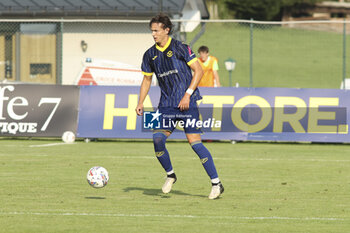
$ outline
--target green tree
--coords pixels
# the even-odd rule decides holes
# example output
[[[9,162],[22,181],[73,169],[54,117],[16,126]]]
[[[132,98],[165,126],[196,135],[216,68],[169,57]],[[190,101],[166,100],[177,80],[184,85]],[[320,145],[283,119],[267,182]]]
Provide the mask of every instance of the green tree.
[[[272,20],[280,11],[281,5],[281,1],[279,0],[262,0],[258,1],[254,0],[226,0],[226,5],[229,9],[229,10],[234,12],[235,18],[244,19],[248,19],[253,18],[257,20]]]
[[[312,6],[314,4],[324,0],[220,0],[223,1],[228,9],[235,18],[244,19],[248,19],[253,18],[256,20],[280,20],[282,13],[284,9],[295,9],[296,13],[299,9],[301,10],[308,6]]]

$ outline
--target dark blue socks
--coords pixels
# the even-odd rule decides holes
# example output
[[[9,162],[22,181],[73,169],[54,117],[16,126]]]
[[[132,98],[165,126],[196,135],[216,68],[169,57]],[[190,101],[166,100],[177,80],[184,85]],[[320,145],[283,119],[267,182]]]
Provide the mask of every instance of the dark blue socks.
[[[167,137],[164,133],[158,132],[157,132],[153,134],[153,138],[154,148],[156,155],[157,158],[167,173],[172,173],[173,170],[169,155],[169,154],[165,146],[166,141]]]
[[[167,137],[164,133],[160,132],[157,132],[153,134],[153,140],[155,153],[157,157],[157,158],[168,175],[173,173],[173,168],[170,159],[169,154],[165,146],[166,141]],[[196,153],[200,159],[202,163],[204,168],[206,171],[212,182],[212,183],[216,183],[220,182],[214,163],[213,159],[210,153],[207,149],[202,143],[203,142],[198,141],[198,142],[191,143],[192,148]]]
[[[198,142],[191,143],[192,149],[196,152],[202,163],[209,177],[213,180],[218,178],[218,175],[213,161],[212,157],[210,153],[207,149],[202,143],[203,142],[198,141]]]

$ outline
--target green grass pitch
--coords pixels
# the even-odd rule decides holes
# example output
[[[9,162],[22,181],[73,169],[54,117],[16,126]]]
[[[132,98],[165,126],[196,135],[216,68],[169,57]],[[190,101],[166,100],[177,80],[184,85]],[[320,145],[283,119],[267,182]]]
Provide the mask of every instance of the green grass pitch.
[[[0,139],[0,174],[1,178],[0,219],[0,232],[66,232],[202,232],[269,232],[347,232],[350,228],[350,147],[346,145],[260,143],[206,143],[214,158],[221,179],[225,187],[223,197],[217,200],[209,200],[210,185],[209,180],[199,160],[186,142],[171,142],[167,144],[178,179],[171,193],[167,195],[161,194],[161,187],[165,178],[165,174],[154,155],[152,141],[102,141],[86,143],[79,140],[76,144],[63,144],[56,140],[18,140]],[[103,189],[92,189],[86,181],[86,174],[90,167],[96,165],[105,166],[110,173],[110,183]]]

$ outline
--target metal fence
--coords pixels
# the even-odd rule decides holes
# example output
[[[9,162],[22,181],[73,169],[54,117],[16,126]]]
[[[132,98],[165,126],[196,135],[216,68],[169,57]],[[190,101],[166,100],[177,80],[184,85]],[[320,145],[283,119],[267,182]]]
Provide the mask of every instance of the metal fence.
[[[202,45],[208,46],[210,54],[218,58],[220,79],[223,86],[262,87],[323,88],[340,88],[343,80],[349,76],[349,66],[347,62],[347,55],[350,51],[348,33],[350,33],[350,21],[308,21],[286,22],[264,22],[244,20],[220,20],[188,21],[174,20],[175,26],[175,32],[173,36],[190,44],[195,52]],[[143,53],[154,43],[148,27],[148,20],[141,21],[131,20],[4,20],[0,21],[0,81],[6,81],[67,84],[75,84],[78,77],[86,61],[97,61],[108,64],[108,62],[122,64],[140,69]],[[234,61],[235,67],[231,72],[225,69],[225,61]]]

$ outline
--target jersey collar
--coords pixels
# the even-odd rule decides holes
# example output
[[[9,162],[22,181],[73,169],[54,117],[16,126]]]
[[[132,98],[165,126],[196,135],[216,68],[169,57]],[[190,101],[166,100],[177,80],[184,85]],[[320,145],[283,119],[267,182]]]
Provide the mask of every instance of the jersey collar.
[[[164,47],[159,47],[156,43],[156,47],[159,51],[164,52],[169,46],[171,42],[172,38],[170,37],[169,37],[167,42]]]

